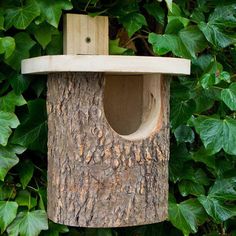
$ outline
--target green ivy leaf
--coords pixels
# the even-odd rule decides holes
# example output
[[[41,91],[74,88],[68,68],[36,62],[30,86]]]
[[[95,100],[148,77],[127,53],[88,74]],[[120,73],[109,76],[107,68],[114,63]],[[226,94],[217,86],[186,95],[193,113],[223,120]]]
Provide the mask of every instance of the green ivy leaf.
[[[0,182],[0,201],[6,200],[9,201],[10,199],[14,199],[16,195],[16,191],[15,186],[9,186],[9,183],[6,182],[4,185],[4,182]]]
[[[181,125],[175,129],[174,134],[176,139],[178,143],[185,142],[187,142],[192,143],[194,140],[195,136],[193,131],[189,126],[183,125]]]
[[[25,212],[20,212],[17,216],[16,218],[8,228],[7,231],[9,235],[10,236],[15,236],[20,234],[22,236],[37,236],[43,230],[47,230],[48,228],[47,216],[45,211],[41,210],[35,210],[37,211]]]
[[[156,53],[158,55],[163,55],[171,51],[171,46],[174,45],[176,41],[176,36],[163,35],[152,33],[150,33],[148,37],[148,41],[151,45],[152,43],[154,53]],[[171,37],[175,37],[172,41],[172,39]],[[172,45],[170,44],[172,42]]]
[[[218,223],[222,222],[220,221],[225,221],[233,216],[235,216],[236,214],[236,206],[234,205],[229,205],[223,204],[225,203],[221,201],[211,197],[212,196],[201,196],[199,197],[198,198],[199,202],[200,202],[208,214],[209,215]]]
[[[192,153],[192,158],[195,162],[199,162],[203,163],[208,167],[212,169],[215,169],[215,158],[209,150],[207,150],[203,147],[201,148],[198,149],[200,150],[196,151],[198,152]]]
[[[190,26],[183,29],[179,32],[179,36],[186,48],[193,58],[196,58],[196,54],[204,50],[205,49],[207,45],[204,36],[197,26]]]
[[[38,188],[39,204],[38,204],[40,209],[45,210],[45,206],[47,203],[47,191],[45,187],[41,187],[43,188]]]
[[[184,27],[184,28],[187,27],[190,21],[189,19],[181,16],[174,16],[170,15],[172,16],[168,16],[168,22],[167,26],[168,30],[166,28],[166,34],[169,31],[175,32],[173,31],[177,32]],[[173,28],[175,24],[176,25],[177,25],[179,29],[175,31]]]
[[[25,160],[21,162],[19,168],[19,173],[20,181],[22,185],[23,189],[25,189],[32,178],[33,176],[34,170],[34,166],[32,162],[33,161],[27,160]]]
[[[217,118],[209,117],[200,117],[196,119],[195,118],[194,125],[195,127],[198,134],[199,134],[202,141],[206,149],[207,149],[212,152],[212,154],[216,153],[223,149],[226,153],[236,155],[236,145],[235,147],[236,139],[236,120],[232,119],[233,118],[228,117],[222,120]]]
[[[6,10],[6,18],[5,16],[6,28],[8,29],[12,26],[13,26],[18,29],[26,29],[29,25],[36,17],[40,15],[40,10],[35,0],[26,0],[25,4],[20,5],[22,6],[11,8]]]
[[[185,144],[183,143],[176,146],[172,146],[171,148],[172,152],[170,154],[169,171],[170,181],[174,182],[175,184],[178,180],[179,181],[184,178],[185,172],[185,164],[191,160],[191,158],[190,154],[187,149]],[[189,164],[188,165],[189,167]]]
[[[211,98],[210,97],[208,93],[208,90],[203,90],[199,88],[199,89],[196,90],[196,96],[194,98],[196,105],[196,110],[195,112],[199,114],[203,112],[208,110],[213,107],[214,103],[214,100]]]
[[[228,107],[232,110],[236,110],[236,82],[232,83],[229,87],[229,88],[225,89],[224,88],[221,92],[221,98]]]
[[[10,37],[2,37],[4,38],[0,38],[0,54],[4,54],[3,53],[5,54],[5,59],[11,56],[13,52],[15,49],[15,42],[14,38]]]
[[[198,169],[196,170],[190,167],[188,170],[187,169],[183,175],[183,178],[189,180],[190,180],[197,184],[204,185],[209,185],[209,180],[206,174],[202,169]]]
[[[32,197],[29,191],[25,190],[23,190],[18,192],[16,197],[15,200],[19,206],[26,207],[30,210],[30,209],[34,208],[37,204],[37,199]]]
[[[159,5],[161,4],[157,2],[151,2],[153,3],[148,3],[144,5],[144,7],[150,15],[154,17],[156,21],[160,23],[162,25],[164,25],[164,21],[165,15],[163,8]]]
[[[169,11],[168,13],[168,17],[171,16],[181,16],[182,14],[181,8],[180,8],[179,4],[177,4],[173,2],[171,3],[172,5],[172,11]]]
[[[16,106],[21,106],[26,104],[26,100],[24,99],[22,95],[16,95],[13,90],[6,95],[2,97],[0,97],[0,109],[3,111],[10,112],[14,112]]]
[[[35,43],[30,37],[28,33],[24,32],[17,33],[14,37],[16,45],[16,47],[12,55],[5,60],[6,63],[14,69],[16,70],[20,70],[21,66],[21,61],[24,59],[29,57],[30,56],[29,51],[35,44]]]
[[[211,54],[204,54],[202,55],[197,58],[192,60],[192,64],[193,66],[194,72],[196,71],[201,74],[201,73],[206,72],[208,72],[208,70],[210,66],[214,60]]]
[[[182,231],[185,236],[189,235],[191,233],[196,233],[198,225],[202,224],[205,220],[206,219],[206,215],[204,210],[197,200],[193,199],[189,199],[180,203],[179,204],[170,202],[169,205],[169,218],[171,222],[174,226]]]
[[[43,77],[41,76],[38,78],[34,77],[33,81],[32,82],[31,87],[34,92],[39,99],[40,95],[42,95],[46,94],[46,87],[47,81],[47,77]]]
[[[228,178],[226,179],[217,179],[214,184],[210,189],[208,195],[208,196],[221,200],[236,200],[236,178]]]
[[[143,27],[141,26],[147,26],[147,23],[145,18],[142,14],[135,12],[131,12],[133,13],[130,13],[121,17],[120,20],[120,21],[124,26],[128,33],[129,38],[130,37],[137,31]]]
[[[175,32],[177,33],[180,29],[184,27],[185,28],[189,24],[190,20],[188,18],[184,17],[180,8],[179,5],[176,4],[172,2],[172,11],[169,10],[168,15],[168,23],[166,27],[166,33],[169,32]],[[177,29],[176,30],[174,29],[175,25]]]
[[[203,185],[199,184],[196,184],[195,182],[188,180],[182,180],[178,183],[178,187],[181,195],[184,197],[188,196],[190,194],[195,196],[199,196],[205,194],[205,190]]]
[[[42,19],[40,21],[41,24],[45,18],[47,22],[56,28],[58,27],[59,21],[61,17],[62,11],[63,10],[69,10],[73,7],[70,1],[68,0],[49,0],[51,1],[45,0],[37,0],[37,4],[38,4],[41,10]]]
[[[28,87],[30,83],[30,78],[27,77],[21,74],[15,74],[14,72],[14,75],[10,77],[9,81],[16,95],[19,95],[23,93]]]
[[[201,86],[205,89],[207,89],[214,85],[215,83],[215,76],[213,74],[208,73],[204,74],[200,79],[200,82]]]
[[[195,23],[199,23],[203,21],[205,21],[205,16],[203,12],[203,9],[199,8],[195,8],[193,11],[193,13],[191,15],[191,20],[195,22]]]
[[[126,50],[127,52],[127,48],[123,48],[119,46],[119,43],[120,39],[118,38],[114,40],[109,40],[109,54],[114,55],[120,55],[124,53]]]
[[[212,59],[211,62],[205,72],[208,73],[216,75],[214,76],[219,76],[223,70],[223,68],[222,64],[221,64],[217,61],[214,59]]]
[[[226,81],[228,83],[232,82],[231,81],[231,76],[230,75],[227,71],[223,71],[221,72],[219,77],[220,81]]]
[[[223,48],[228,46],[236,42],[235,35],[231,33],[233,32],[227,31],[228,28],[232,28],[236,27],[235,6],[235,4],[229,5],[225,4],[227,5],[216,7],[212,14],[210,14],[209,18],[207,23],[203,22],[203,21],[198,24],[200,29],[203,33],[208,41],[214,45],[215,47],[219,47]]]
[[[175,99],[177,100],[172,100],[171,105],[172,109],[171,110],[171,116],[170,114],[171,120],[171,124],[172,128],[176,128],[177,127],[181,124],[188,121],[194,112],[196,108],[196,105],[194,100],[193,99],[182,101],[184,100],[179,100]]]
[[[3,233],[6,229],[9,224],[15,219],[17,212],[17,210],[18,206],[16,202],[8,201],[0,201],[0,223],[1,233]]]
[[[68,227],[64,225],[56,224],[50,221],[49,224],[49,230],[47,231],[42,232],[42,236],[59,236],[64,233],[68,233],[69,231]]]
[[[148,37],[148,41],[151,45],[152,43],[154,53],[155,53],[158,55],[163,55],[169,52],[171,52],[175,55],[180,57],[184,57],[189,58],[191,57],[190,53],[188,52],[185,46],[181,40],[177,35],[171,34],[160,34],[150,33]]]
[[[46,53],[49,55],[58,55],[63,54],[63,40],[62,33],[57,34],[59,35],[53,35],[52,38],[51,42],[50,42],[46,48]]]
[[[176,35],[178,34],[180,30],[184,28],[184,24],[188,25],[189,21],[183,23],[183,21],[182,17],[178,16],[179,17],[174,16],[170,16],[169,18],[168,16],[168,23],[165,29],[165,34],[167,35],[169,34]],[[170,19],[171,17],[171,21]]]
[[[213,60],[208,66],[205,70],[204,74],[201,76],[199,82],[204,89],[208,89],[212,87],[214,85],[218,84],[223,81],[230,83],[230,81],[231,77],[229,73],[225,71],[223,71],[223,66],[215,60]],[[208,91],[209,93],[209,90]]]
[[[229,4],[231,5],[226,4],[224,5],[218,6],[214,9],[213,13],[209,16],[209,22],[213,23],[216,25],[226,27],[224,26],[231,27],[236,27],[236,19],[235,15],[236,5],[234,4]]]
[[[209,23],[201,22],[198,25],[200,29],[203,33],[208,41],[214,45],[214,46],[224,48],[236,42],[236,41],[235,37],[225,33],[221,29],[216,26]]]
[[[231,171],[232,171],[234,163],[233,165],[232,161],[229,161],[228,158],[221,156],[220,158],[216,158],[215,162],[216,164],[215,172],[216,174],[214,175],[218,178],[225,178],[225,174],[227,178],[227,173]],[[232,176],[235,177],[235,174]],[[231,175],[230,177],[232,177]]]
[[[170,93],[171,95],[171,100],[173,100],[172,103],[175,100],[188,100],[192,97],[191,92],[188,88],[188,87],[183,85],[179,82],[176,80],[172,80],[171,83],[171,89],[170,87],[171,91]]]
[[[24,152],[25,149],[21,148],[20,148],[16,146],[8,145],[10,146],[4,147],[0,146],[0,180],[3,181],[4,181],[4,179],[9,170],[19,162],[19,160],[16,154],[20,154]]]
[[[170,11],[171,13],[172,11],[172,0],[165,0],[166,3],[168,8]]]
[[[231,4],[233,5],[228,5],[216,7],[213,13],[209,15],[208,23],[203,22],[203,21],[199,23],[199,27],[202,31],[209,42],[213,44],[214,46],[223,48],[228,46],[236,42],[235,35],[231,35],[233,34],[229,31],[226,30],[231,27],[233,28],[236,27],[235,6],[235,4]]]
[[[12,132],[11,128],[15,128],[20,124],[18,119],[14,113],[7,112],[3,111],[0,111],[0,145],[6,146],[7,145],[8,139]]]
[[[47,45],[51,42],[52,38],[53,35],[58,34],[59,34],[59,32],[56,28],[45,22],[41,23],[43,24],[38,25],[34,25],[33,30],[34,35],[36,39],[42,47],[44,49],[45,49]]]
[[[200,168],[196,169],[191,166],[188,165],[191,163],[185,163],[184,168],[186,169],[181,175],[181,179],[188,180],[189,180],[197,184],[204,185],[209,185],[209,180],[205,172],[201,169]],[[189,166],[188,168],[185,167]]]
[[[15,131],[12,140],[13,143],[18,144],[22,146],[30,148],[34,150],[44,151],[46,148],[47,126],[47,122],[46,124],[47,119],[46,108],[45,100],[41,99],[37,99],[28,102],[29,115],[25,122],[22,123]]]
[[[152,44],[154,53],[155,53],[158,55],[163,55],[171,51],[173,49],[171,48],[176,48],[176,45],[177,37],[173,35],[163,35],[152,33],[150,33],[148,37],[148,42]],[[170,44],[171,43],[173,44]]]
[[[209,185],[209,179],[206,174],[203,170],[204,169],[198,168],[200,169],[195,170],[190,179],[194,182],[198,184],[205,185],[205,186]]]
[[[181,57],[191,58],[196,58],[196,54],[200,52],[206,48],[206,41],[203,35],[197,26],[190,26],[183,29],[179,31],[178,26],[174,23],[174,25],[170,26],[171,22],[178,22],[179,21],[174,20],[168,23],[167,29],[166,29],[168,33],[162,35],[160,34],[150,33],[148,37],[148,42],[152,44],[153,48],[153,51],[158,55],[163,55],[169,52],[171,52],[175,55]],[[174,31],[177,29],[179,32],[178,35],[174,34],[169,34],[172,33],[176,33],[171,31],[175,30]],[[173,26],[173,30],[169,28]]]

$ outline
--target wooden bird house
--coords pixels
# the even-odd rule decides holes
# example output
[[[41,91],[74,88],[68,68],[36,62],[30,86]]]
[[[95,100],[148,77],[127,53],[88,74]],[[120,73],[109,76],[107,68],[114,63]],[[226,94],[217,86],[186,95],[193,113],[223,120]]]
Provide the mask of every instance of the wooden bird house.
[[[169,81],[161,74],[190,74],[190,61],[185,59],[158,57],[134,56],[108,56],[108,18],[103,16],[91,17],[83,15],[69,14],[65,16],[64,35],[64,55],[45,56],[22,60],[22,74],[48,73],[47,93],[48,133],[48,217],[55,222],[72,226],[91,227],[118,227],[148,224],[162,221],[167,218],[168,190],[169,129]]]

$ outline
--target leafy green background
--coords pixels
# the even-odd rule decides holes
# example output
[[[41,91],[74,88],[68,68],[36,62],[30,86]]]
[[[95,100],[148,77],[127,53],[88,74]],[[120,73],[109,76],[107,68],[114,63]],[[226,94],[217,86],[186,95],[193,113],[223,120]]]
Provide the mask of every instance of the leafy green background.
[[[236,73],[236,5],[235,0],[198,0],[194,1],[184,0],[171,1],[141,0],[68,0],[5,0],[0,2],[0,173],[0,230],[2,235],[25,236],[45,235],[49,236],[66,235],[97,236],[152,236],[165,235],[174,236],[191,234],[212,236],[223,235],[236,235],[236,165]],[[67,12],[89,14],[93,16],[102,14],[110,16],[110,54],[139,55],[182,57],[192,59],[192,76],[180,76],[173,79],[171,85],[171,154],[169,166],[169,219],[162,223],[145,226],[115,229],[90,229],[72,228],[55,224],[46,218],[46,158],[47,124],[45,104],[46,86],[46,78],[42,76],[27,77],[20,74],[20,64],[22,59],[47,54],[62,54],[62,14]]]

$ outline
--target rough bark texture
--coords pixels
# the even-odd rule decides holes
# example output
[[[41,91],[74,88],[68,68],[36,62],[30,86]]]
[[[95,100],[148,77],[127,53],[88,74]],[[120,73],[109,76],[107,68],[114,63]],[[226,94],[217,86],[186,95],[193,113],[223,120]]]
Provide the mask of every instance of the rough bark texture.
[[[169,111],[169,89],[167,80],[162,79],[162,126],[160,130],[155,132],[147,139],[135,141],[126,140],[111,129],[104,115],[103,106],[104,75],[100,73],[55,73],[48,76],[48,96],[47,100],[49,135],[48,146],[48,217],[55,222],[67,225],[85,227],[116,227],[149,224],[162,221],[167,218],[168,189],[169,129],[168,125]]]

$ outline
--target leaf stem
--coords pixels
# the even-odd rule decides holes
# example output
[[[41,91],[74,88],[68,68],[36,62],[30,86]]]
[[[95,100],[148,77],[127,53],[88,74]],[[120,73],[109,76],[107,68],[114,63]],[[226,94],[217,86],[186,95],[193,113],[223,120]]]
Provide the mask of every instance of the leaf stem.
[[[212,86],[212,88],[216,88],[217,89],[222,90],[225,89],[217,86]]]
[[[139,34],[135,36],[128,40],[123,47],[125,47],[130,44],[130,43],[136,39],[146,37],[144,36]]]
[[[39,170],[39,171],[43,173],[44,172],[41,168],[36,165],[34,165],[35,168]]]
[[[31,186],[28,186],[26,187],[36,192],[38,192],[38,189],[36,189]]]
[[[84,9],[85,13],[86,12],[89,5],[91,1],[92,0],[89,0],[86,5]]]
[[[13,187],[7,201],[8,202],[13,194],[14,189]]]

